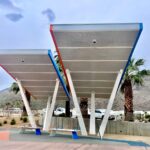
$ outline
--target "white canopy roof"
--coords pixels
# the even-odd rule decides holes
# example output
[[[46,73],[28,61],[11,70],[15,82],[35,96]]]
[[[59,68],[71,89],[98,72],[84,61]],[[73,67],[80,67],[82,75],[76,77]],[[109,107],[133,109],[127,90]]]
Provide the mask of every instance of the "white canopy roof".
[[[56,49],[60,52],[65,68],[70,70],[73,81],[75,88],[78,97],[90,97],[91,92],[95,90],[97,98],[109,98],[118,72],[121,69],[125,70],[126,66],[130,59],[136,44],[140,35],[142,29],[141,24],[135,23],[137,24],[106,24],[84,25],[53,25],[51,29],[52,37],[55,42]],[[44,49],[22,49],[20,50],[0,50],[0,65],[14,77],[19,79],[22,83],[25,88],[34,96],[41,99],[46,98],[53,93],[56,81],[57,75],[49,58],[48,54],[48,50]],[[67,99],[66,95],[61,85],[60,86],[57,99],[63,100]]]
[[[65,68],[70,70],[73,81],[76,91],[78,97],[82,96],[86,97],[90,97],[91,92],[94,91],[96,92],[96,98],[109,98],[115,81],[118,73],[121,69],[125,70],[127,64],[132,54],[141,31],[141,24],[136,24],[101,24],[89,25],[91,24],[83,25],[56,25],[51,26],[51,33],[54,41],[56,41],[55,44],[57,51],[59,51]]]
[[[30,92],[33,97],[40,99],[44,99],[53,94],[56,81],[57,75],[51,62],[50,57],[49,59],[47,50],[26,50],[20,49],[22,50],[1,50],[0,53],[0,63],[3,68],[15,79],[19,79],[26,90]],[[61,100],[66,99],[66,95],[60,84],[60,88],[58,94],[58,98],[56,98]]]

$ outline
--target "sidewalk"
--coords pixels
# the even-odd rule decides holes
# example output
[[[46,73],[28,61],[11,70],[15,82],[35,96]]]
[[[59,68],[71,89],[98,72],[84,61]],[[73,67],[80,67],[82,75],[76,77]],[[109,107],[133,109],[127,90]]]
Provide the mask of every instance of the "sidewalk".
[[[0,142],[0,148],[3,150],[27,150],[25,149],[32,150],[128,150],[150,150],[150,148],[144,147],[125,146],[119,145],[121,146],[115,145],[111,145],[95,144],[88,144],[72,143],[50,143],[44,142],[39,144],[38,142]]]
[[[12,130],[8,130],[0,131],[0,149],[5,150],[9,150],[9,148],[13,149],[13,148],[17,147],[15,150],[24,150],[28,147],[28,150],[33,149],[29,147],[31,146],[32,147],[37,150],[43,149],[43,147],[48,147],[51,149],[62,149],[105,149],[118,150],[122,149],[123,150],[128,148],[130,150],[134,149],[141,150],[150,150],[150,137],[137,136],[119,135],[106,134],[103,139],[104,140],[100,140],[100,138],[96,137],[89,137],[79,136],[79,139],[76,140],[72,139],[72,135],[56,134],[55,136],[51,136],[50,137],[48,133],[42,133],[42,135],[38,136],[33,132],[28,132],[24,134],[19,133],[19,129],[14,129]],[[19,145],[20,148],[18,148]]]
[[[105,133],[104,138],[111,139],[123,140],[134,141],[140,141],[150,145],[150,137],[144,136],[136,136],[126,135],[112,134],[106,134]]]

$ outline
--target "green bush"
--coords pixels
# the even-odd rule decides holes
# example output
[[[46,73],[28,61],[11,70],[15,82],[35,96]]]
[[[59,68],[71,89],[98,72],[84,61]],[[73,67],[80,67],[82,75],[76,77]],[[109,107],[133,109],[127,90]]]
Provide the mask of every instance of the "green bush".
[[[4,120],[3,124],[7,124],[7,120]]]
[[[146,119],[150,119],[150,115],[146,114],[145,117]]]
[[[2,126],[2,123],[0,121],[0,126]]]
[[[10,123],[10,125],[15,125],[16,124],[16,120],[14,119],[12,119]]]
[[[22,116],[21,118],[20,116],[20,120],[23,120]]]
[[[22,120],[24,123],[28,122],[28,120],[25,116]]]

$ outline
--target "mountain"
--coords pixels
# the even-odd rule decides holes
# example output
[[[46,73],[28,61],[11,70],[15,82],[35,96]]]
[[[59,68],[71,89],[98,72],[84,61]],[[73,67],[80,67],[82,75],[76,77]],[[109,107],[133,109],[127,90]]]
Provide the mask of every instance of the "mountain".
[[[144,81],[144,85],[139,87],[133,86],[133,97],[134,95],[133,100],[134,110],[137,110],[150,111],[150,77],[145,77]],[[119,92],[118,92],[114,101],[113,108],[113,110],[123,110],[124,108],[124,95],[123,95]],[[99,102],[97,102],[96,106],[99,108],[106,108],[107,106],[108,101],[103,99],[99,100]]]
[[[15,103],[18,103],[18,106],[20,102],[21,104],[21,98],[20,94],[15,95],[14,93],[10,92],[9,93],[9,88],[8,88],[6,89],[5,89],[1,91],[0,92],[0,107],[3,108],[4,107],[6,103],[11,103],[9,104],[15,105]]]
[[[134,85],[133,89],[134,97],[133,102],[134,106],[134,110],[139,110],[150,111],[150,77],[146,77],[144,80],[144,85],[141,87],[135,87]],[[20,94],[18,93],[17,95],[13,94],[15,93],[9,92],[9,89],[5,89],[5,90],[0,91],[0,107],[2,108],[5,104],[9,102],[10,103],[14,105],[18,105],[18,107],[22,107],[22,99]],[[113,108],[113,110],[123,110],[124,108],[124,96],[119,92],[118,92],[116,97],[114,101]],[[32,100],[31,103],[32,109],[41,109],[46,107],[47,100]],[[104,99],[97,99],[96,102],[96,108],[106,108],[107,106],[108,100]],[[65,105],[64,101],[57,101],[57,103],[56,105],[60,106],[65,107]],[[89,108],[90,106],[90,100],[89,103]],[[18,104],[19,103],[21,104]]]
[[[134,110],[137,110],[150,111],[150,77],[145,77],[144,81],[144,85],[140,87],[135,87],[134,85],[133,89],[133,93],[134,97],[133,100]],[[124,110],[124,95],[123,95],[119,92],[118,92],[114,101],[113,108],[113,110]],[[97,99],[95,104],[96,108],[106,108],[107,106],[108,100],[104,99]],[[89,108],[90,106],[90,101],[88,102],[89,104]]]
[[[0,108],[1,108],[5,107],[6,103],[10,103],[12,106],[21,108],[23,107],[23,103],[20,93],[16,94],[13,94],[15,93],[9,91],[9,88],[8,88],[6,89],[5,89],[1,91],[0,92]],[[48,100],[41,100],[43,101],[39,100],[32,100],[31,98],[31,108],[34,109],[41,109],[46,107],[46,101]]]

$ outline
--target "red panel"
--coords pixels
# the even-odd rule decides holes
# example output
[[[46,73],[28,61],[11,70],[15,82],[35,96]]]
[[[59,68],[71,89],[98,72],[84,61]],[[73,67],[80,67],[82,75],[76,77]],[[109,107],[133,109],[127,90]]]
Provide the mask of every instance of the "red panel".
[[[17,79],[10,73],[9,72],[5,67],[0,64],[0,68],[1,67],[14,79],[15,80]]]
[[[65,76],[67,81],[67,85],[69,85],[69,84],[66,72],[63,62],[61,56],[60,51],[57,44],[54,33],[53,32],[53,25],[50,25],[50,32],[55,46],[56,50],[57,51],[60,62],[61,65]],[[70,87],[69,86],[69,88],[70,88]]]

